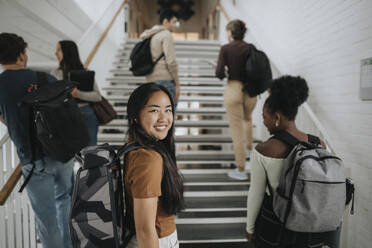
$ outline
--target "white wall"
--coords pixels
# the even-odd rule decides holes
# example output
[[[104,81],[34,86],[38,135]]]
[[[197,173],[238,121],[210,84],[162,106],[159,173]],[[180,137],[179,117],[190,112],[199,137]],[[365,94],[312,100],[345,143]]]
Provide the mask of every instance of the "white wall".
[[[0,32],[8,32],[15,33],[23,37],[28,44],[29,66],[36,69],[50,70],[56,68],[58,64],[54,54],[57,42],[64,39],[74,40],[78,45],[82,61],[84,62],[121,4],[124,0],[102,0],[98,1],[80,0],[0,0]],[[112,66],[113,59],[120,46],[124,41],[124,11],[122,11],[98,51],[88,69],[96,70],[96,79],[101,89],[105,86],[107,77]],[[3,131],[4,127],[0,125],[0,130]]]
[[[356,183],[356,214],[349,219],[348,243],[343,247],[354,248],[370,247],[372,242],[372,167],[372,155],[371,151],[372,137],[372,101],[360,101],[359,94],[360,59],[372,57],[372,0],[330,0],[326,1],[306,0],[299,0],[295,1],[287,0],[278,1],[272,0],[236,0],[235,6],[228,0],[221,1],[231,16],[243,19],[247,24],[250,31],[260,46],[267,54],[282,74],[302,75],[308,82],[310,87],[310,105],[329,133],[336,151],[344,160],[346,166],[351,168],[351,174]]]
[[[92,7],[88,0],[75,0],[80,6],[85,13],[90,16],[96,16],[94,22],[80,38],[77,42],[79,47],[80,54],[83,64],[86,59],[98,40],[100,36],[111,21],[114,15],[122,3],[122,0],[110,0],[102,1],[96,6]],[[101,88],[108,85],[106,79],[110,73],[109,70],[112,69],[114,58],[120,45],[124,43],[124,10],[122,10],[96,54],[93,60],[89,66],[89,69],[96,71],[96,80],[100,87]],[[101,5],[105,2],[105,6]],[[96,11],[98,15],[95,15]]]

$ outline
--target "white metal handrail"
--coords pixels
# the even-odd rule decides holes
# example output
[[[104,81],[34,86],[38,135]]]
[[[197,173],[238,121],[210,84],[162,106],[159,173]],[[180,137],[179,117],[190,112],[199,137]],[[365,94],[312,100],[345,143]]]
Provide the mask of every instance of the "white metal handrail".
[[[24,191],[23,193],[15,193],[11,194],[6,202],[3,206],[0,206],[0,247],[5,247],[9,248],[18,247],[26,247],[35,248],[37,247],[36,228],[34,214],[28,199],[27,195]],[[8,135],[8,132],[0,139],[0,186],[3,186],[4,184],[12,174],[19,162],[15,147]],[[19,181],[15,188],[17,192],[20,187],[21,183]]]

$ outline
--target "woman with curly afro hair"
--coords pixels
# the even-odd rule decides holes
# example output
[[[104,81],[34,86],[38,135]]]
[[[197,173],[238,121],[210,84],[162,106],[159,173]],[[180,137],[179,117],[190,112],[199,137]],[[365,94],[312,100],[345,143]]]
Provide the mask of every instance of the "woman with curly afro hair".
[[[253,238],[255,230],[255,222],[264,198],[265,193],[270,185],[275,193],[279,184],[279,180],[285,159],[291,151],[291,147],[279,140],[273,137],[259,144],[258,144],[252,152],[251,169],[251,180],[248,194],[247,211],[247,220],[246,231],[248,241],[251,242]],[[307,100],[309,91],[307,83],[302,77],[283,76],[272,81],[269,97],[266,100],[263,109],[263,121],[270,134],[274,135],[280,132],[286,132],[303,142],[310,142],[309,135],[298,129],[296,125],[295,120],[299,107]],[[298,248],[309,247],[320,248],[335,232],[321,233],[299,233],[286,230],[282,233],[282,244],[277,247],[290,248]],[[268,233],[272,232],[269,227],[262,231]],[[260,244],[255,243],[255,247],[265,247]],[[320,141],[321,145],[325,147],[324,141]]]

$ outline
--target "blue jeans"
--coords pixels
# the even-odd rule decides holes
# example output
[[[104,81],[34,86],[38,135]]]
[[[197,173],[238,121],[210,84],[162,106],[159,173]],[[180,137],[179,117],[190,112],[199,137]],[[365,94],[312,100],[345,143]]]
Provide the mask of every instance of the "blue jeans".
[[[97,144],[97,138],[98,128],[99,124],[93,108],[89,105],[81,107],[80,108],[81,113],[82,113],[87,125],[90,139],[88,146],[93,146]]]
[[[168,89],[169,92],[173,99],[174,101],[175,93],[175,84],[174,80],[157,80],[159,81],[155,81],[155,83],[164,87]],[[177,109],[178,101],[175,101],[174,104],[175,110],[173,110],[175,114],[176,107]]]
[[[68,248],[72,247],[69,229],[69,216],[71,197],[70,195],[72,187],[71,178],[73,174],[73,159],[66,163],[59,162],[49,157],[44,157],[44,161],[42,160],[35,161],[35,168],[29,182],[26,187],[31,204],[36,217],[37,232],[42,242],[44,248]],[[32,169],[32,164],[27,164],[22,166],[23,177],[26,177]]]

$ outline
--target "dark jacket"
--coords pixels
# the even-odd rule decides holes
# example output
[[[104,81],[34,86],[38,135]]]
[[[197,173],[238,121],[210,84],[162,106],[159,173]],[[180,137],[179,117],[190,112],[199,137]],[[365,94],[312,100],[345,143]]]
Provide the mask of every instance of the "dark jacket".
[[[37,83],[36,72],[25,69],[20,70],[6,70],[0,74],[0,113],[6,124],[10,138],[14,143],[17,149],[18,156],[22,165],[28,164],[32,162],[40,159],[43,157],[42,148],[31,134],[32,113],[31,108],[21,103],[22,100],[31,84]],[[52,83],[56,81],[56,79],[50,75],[48,75],[48,82]]]
[[[226,75],[225,74],[225,65],[228,69],[228,80],[235,80],[244,81],[245,75],[245,65],[249,52],[250,48],[249,44],[241,40],[235,40],[221,47],[215,74],[219,79],[223,79]]]

